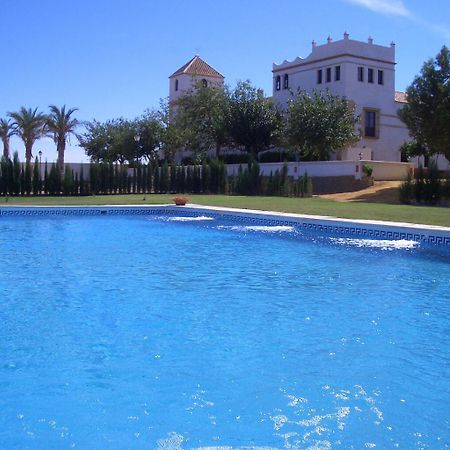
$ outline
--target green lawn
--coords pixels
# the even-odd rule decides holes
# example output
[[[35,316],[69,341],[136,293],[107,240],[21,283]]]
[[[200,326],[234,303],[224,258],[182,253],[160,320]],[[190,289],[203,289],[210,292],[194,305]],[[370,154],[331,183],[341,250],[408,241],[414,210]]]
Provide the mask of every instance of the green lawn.
[[[330,216],[353,219],[383,220],[438,225],[450,227],[450,208],[440,207],[397,205],[363,202],[337,202],[316,197],[303,199],[297,198],[263,197],[230,196],[218,195],[189,195],[191,202],[203,205],[232,207],[265,210],[306,214]],[[0,200],[0,205],[125,205],[129,204],[142,205],[172,203],[173,195],[113,195],[82,197],[10,197],[6,203],[5,197]]]

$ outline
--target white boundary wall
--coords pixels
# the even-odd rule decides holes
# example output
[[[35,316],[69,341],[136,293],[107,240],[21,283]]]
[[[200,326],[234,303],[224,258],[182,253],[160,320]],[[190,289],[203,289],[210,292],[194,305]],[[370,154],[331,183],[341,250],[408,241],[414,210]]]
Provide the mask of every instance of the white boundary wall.
[[[366,164],[373,168],[373,176],[375,180],[386,181],[391,181],[404,180],[409,171],[413,170],[414,163],[406,163],[382,161],[360,160],[355,161],[330,161],[308,162],[288,162],[288,175],[296,179],[306,173],[311,177],[329,177],[352,176],[356,179],[361,179],[363,175],[362,168]],[[261,173],[265,176],[270,176],[270,173],[274,174],[277,170],[281,171],[284,163],[260,163]],[[228,175],[237,175],[240,166],[244,169],[247,164],[229,164],[227,167],[228,171]]]
[[[364,164],[370,165],[373,169],[373,176],[375,180],[388,181],[404,180],[407,175],[408,171],[414,169],[415,163],[409,163],[364,160],[350,161],[329,161],[307,162],[288,162],[288,176],[292,177],[296,179],[306,173],[311,177],[329,177],[352,176],[356,179],[361,179],[363,174],[362,169]],[[281,172],[284,163],[277,162],[273,163],[260,163],[260,169],[263,176],[270,176],[270,173],[274,174],[278,170]],[[75,173],[80,173],[81,167],[83,167],[83,174],[85,179],[89,179],[89,163],[69,163],[65,165],[70,167]],[[228,175],[237,175],[240,167],[244,169],[248,166],[245,164],[227,164]],[[43,177],[45,167],[43,162],[41,165],[41,173]],[[133,174],[133,169],[129,169],[129,174]],[[47,168],[50,169],[50,163]]]

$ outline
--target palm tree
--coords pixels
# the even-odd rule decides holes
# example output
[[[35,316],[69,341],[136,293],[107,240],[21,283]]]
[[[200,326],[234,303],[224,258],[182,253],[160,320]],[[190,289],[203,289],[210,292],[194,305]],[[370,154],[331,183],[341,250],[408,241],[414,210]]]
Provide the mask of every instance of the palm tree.
[[[70,116],[79,109],[75,108],[66,109],[65,105],[60,108],[51,104],[49,107],[50,111],[50,115],[47,117],[46,124],[48,130],[53,136],[54,141],[57,146],[58,162],[59,169],[62,175],[64,172],[64,158],[66,143],[70,135],[71,134],[75,134],[75,129],[79,124],[79,120]]]
[[[5,159],[9,159],[9,143],[10,139],[16,132],[16,128],[14,124],[9,120],[1,118],[0,121],[0,138],[3,144],[3,156]]]
[[[36,140],[43,136],[46,117],[44,114],[38,112],[36,107],[34,110],[30,108],[21,107],[20,112],[11,112],[7,114],[14,120],[17,131],[17,133],[23,141],[25,146],[25,158],[27,163],[30,163],[32,158],[32,148]]]

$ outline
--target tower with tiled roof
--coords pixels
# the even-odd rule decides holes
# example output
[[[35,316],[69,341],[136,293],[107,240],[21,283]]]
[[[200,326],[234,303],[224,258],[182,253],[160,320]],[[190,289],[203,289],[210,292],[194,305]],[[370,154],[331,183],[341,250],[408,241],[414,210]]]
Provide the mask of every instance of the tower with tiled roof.
[[[192,59],[182,66],[169,77],[169,100],[172,105],[177,99],[190,90],[192,90],[197,83],[200,82],[207,86],[223,86],[224,82],[224,76],[219,72],[203,60],[196,54]]]

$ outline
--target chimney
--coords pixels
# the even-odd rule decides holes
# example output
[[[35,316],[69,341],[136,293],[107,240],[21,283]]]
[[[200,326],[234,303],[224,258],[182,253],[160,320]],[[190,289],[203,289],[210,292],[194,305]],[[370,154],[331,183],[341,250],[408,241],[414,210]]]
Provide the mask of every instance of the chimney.
[[[317,44],[315,40],[313,40],[312,43],[312,47],[313,51],[315,47],[316,49]]]
[[[329,44],[333,42],[333,39],[329,36],[328,35],[327,42]]]
[[[368,39],[368,44],[372,45],[373,43],[373,39],[370,35]]]
[[[349,38],[349,34],[346,30],[344,33],[344,40],[348,40]]]
[[[391,49],[392,48],[395,47],[395,43],[393,40],[390,44]]]

